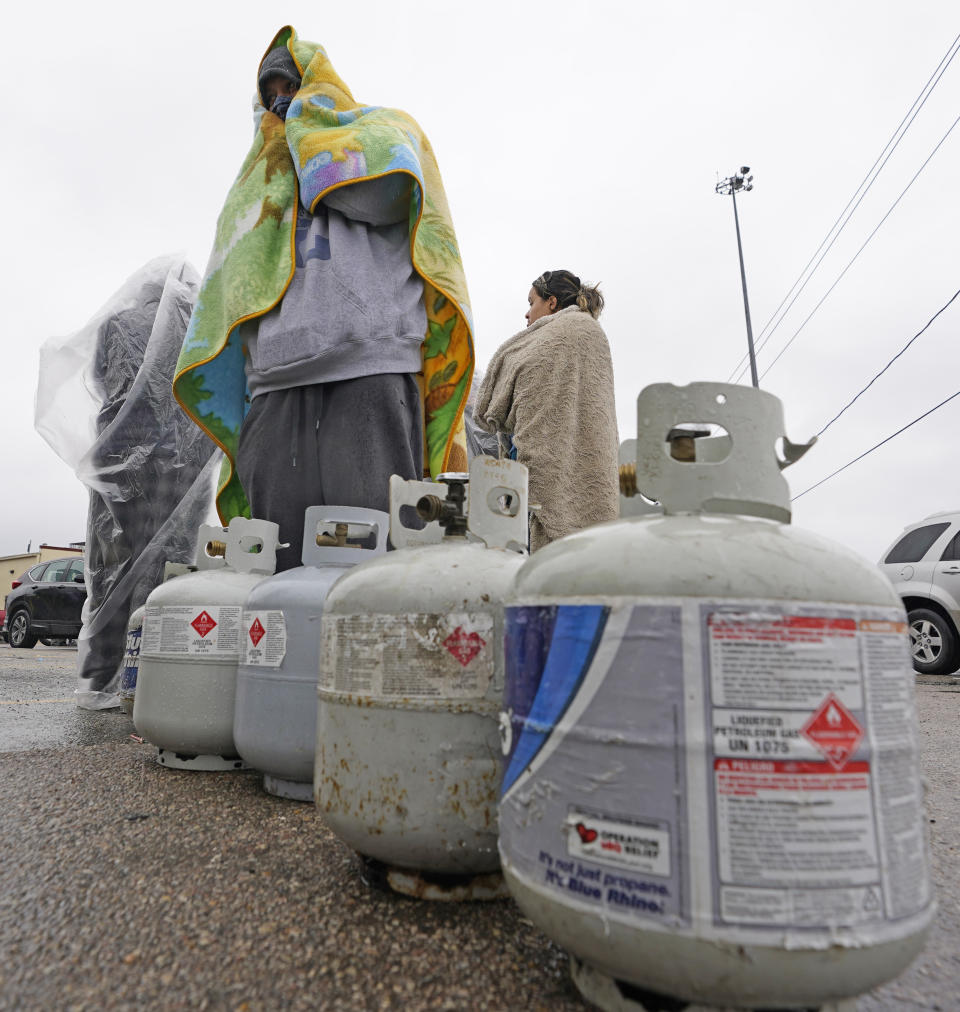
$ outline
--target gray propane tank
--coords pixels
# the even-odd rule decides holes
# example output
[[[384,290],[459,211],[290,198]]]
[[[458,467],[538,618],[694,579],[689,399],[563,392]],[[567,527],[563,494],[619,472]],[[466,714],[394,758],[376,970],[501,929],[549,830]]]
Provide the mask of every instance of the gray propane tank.
[[[573,977],[586,998],[605,1009],[647,1008],[643,993],[718,1006],[742,1008],[854,1008],[853,997],[899,974],[920,951],[936,910],[929,877],[910,659],[903,605],[878,567],[828,540],[791,528],[790,494],[780,471],[807,449],[783,439],[783,460],[774,447],[784,428],[777,398],[750,387],[698,383],[648,386],[638,398],[637,486],[664,514],[617,521],[578,532],[546,547],[525,563],[506,602],[504,750],[508,756],[500,807],[500,850],[505,881],[525,915],[572,954]],[[680,422],[719,425],[729,436],[727,450],[678,461],[667,451],[667,434]]]
[[[236,677],[240,654],[243,605],[253,587],[275,571],[279,528],[272,522],[235,517],[226,528],[204,525],[200,526],[195,571],[154,588],[146,602],[133,720],[139,734],[158,747],[158,761],[165,766],[198,770],[226,770],[244,768],[233,741]]]
[[[264,773],[264,788],[274,795],[312,803],[317,711],[316,702],[322,613],[329,590],[348,569],[386,551],[389,515],[380,511],[353,507],[313,506],[305,511],[302,566],[265,579],[252,589],[244,607],[242,660],[238,668],[234,736],[237,751],[246,764]]]
[[[117,693],[124,713],[132,714],[134,706],[137,676],[139,668],[143,621],[146,605],[142,605],[133,611],[128,622],[126,642],[124,654],[120,667],[120,685]],[[196,567],[179,563],[166,562],[164,565],[163,582],[191,571],[195,571]]]
[[[516,462],[476,457],[467,474],[440,475],[437,483],[390,479],[391,541],[398,550],[352,569],[331,589],[324,608],[318,703],[315,797],[326,824],[398,892],[434,899],[484,899],[504,894],[498,868],[496,806],[502,766],[497,728],[503,688],[501,641],[502,596],[525,557],[527,533],[527,470]],[[402,512],[413,507],[426,525],[421,531],[403,525]]]

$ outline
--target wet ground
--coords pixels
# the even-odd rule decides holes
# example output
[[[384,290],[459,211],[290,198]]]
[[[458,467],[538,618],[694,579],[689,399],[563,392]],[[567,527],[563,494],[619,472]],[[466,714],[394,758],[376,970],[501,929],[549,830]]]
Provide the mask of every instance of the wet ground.
[[[6,644],[0,644],[0,754],[52,747],[79,747],[125,740],[134,729],[130,720],[119,710],[97,712],[77,709],[73,695],[77,648],[38,645],[32,649],[13,650]]]
[[[153,748],[132,739],[133,722],[120,711],[82,712],[72,702],[74,649],[58,647],[14,651],[2,644],[0,658],[0,1010],[203,1009],[254,1012],[278,1009],[520,1009],[567,1010],[587,1008],[570,981],[566,958],[508,900],[481,904],[440,904],[406,899],[368,886],[355,856],[326,829],[311,806],[266,795],[256,773],[185,773],[158,766]],[[859,1012],[887,1010],[951,1010],[960,1008],[960,874],[956,866],[960,833],[960,781],[956,773],[960,688],[950,679],[922,678],[917,689],[935,880],[940,898],[939,916],[925,952],[899,979],[860,999]]]

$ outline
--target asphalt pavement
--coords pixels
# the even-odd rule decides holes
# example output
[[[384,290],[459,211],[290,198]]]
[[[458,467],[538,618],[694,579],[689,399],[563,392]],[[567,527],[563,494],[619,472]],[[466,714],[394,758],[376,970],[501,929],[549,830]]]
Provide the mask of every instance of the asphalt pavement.
[[[258,773],[187,773],[158,766],[153,746],[134,740],[132,720],[119,710],[92,712],[77,709],[72,698],[76,649],[38,646],[33,651],[0,649],[0,1010],[228,1010],[234,1012],[322,1009],[570,1010],[587,1008],[570,980],[566,955],[524,918],[510,900],[481,903],[435,903],[404,898],[366,883],[359,860],[327,830],[311,804],[278,799],[263,791]],[[951,679],[919,678],[918,699],[934,877],[939,896],[939,915],[924,952],[900,978],[860,998],[858,1011],[960,1009],[960,874],[956,866],[960,821],[960,783],[955,773],[960,686]]]

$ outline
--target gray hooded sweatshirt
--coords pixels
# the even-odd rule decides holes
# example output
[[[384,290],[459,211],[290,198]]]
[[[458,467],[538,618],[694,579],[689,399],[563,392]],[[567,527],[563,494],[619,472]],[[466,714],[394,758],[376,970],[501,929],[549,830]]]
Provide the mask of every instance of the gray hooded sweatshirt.
[[[319,202],[314,213],[298,205],[295,273],[281,302],[264,316],[243,324],[242,338],[247,347],[246,373],[251,396],[293,387],[387,373],[417,373],[422,369],[421,348],[426,326],[422,281],[411,264],[408,216],[410,180],[396,174],[339,188]]]

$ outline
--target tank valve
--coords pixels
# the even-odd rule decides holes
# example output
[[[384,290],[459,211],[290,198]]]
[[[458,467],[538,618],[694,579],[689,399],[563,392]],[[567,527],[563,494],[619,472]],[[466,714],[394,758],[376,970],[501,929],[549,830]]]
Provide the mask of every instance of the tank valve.
[[[208,556],[212,558],[221,557],[225,557],[227,547],[225,542],[213,540],[206,544],[206,552]]]
[[[682,462],[696,462],[697,458],[695,444],[695,440],[710,435],[710,429],[699,429],[693,430],[678,427],[671,429],[667,436],[667,440],[670,445],[670,454],[673,459]]]
[[[668,432],[666,439],[669,445],[670,456],[675,460],[682,462],[696,462],[697,457],[696,453],[695,440],[710,435],[710,429],[695,429],[676,427]],[[626,497],[632,497],[638,494],[636,465],[633,461],[619,466],[619,479],[620,493]]]
[[[451,473],[438,475],[438,479],[446,483],[446,495],[443,499],[433,494],[424,495],[418,500],[415,508],[419,518],[425,522],[438,521],[447,536],[465,536],[467,528],[466,507],[466,490],[469,478],[467,474]]]
[[[427,495],[420,498],[417,503],[416,508],[417,515],[426,522],[436,521],[440,519],[442,512],[443,502],[438,496],[432,495]]]
[[[340,522],[335,524],[335,532],[333,535],[327,534],[317,534],[315,543],[319,546],[330,546],[347,547],[348,524]]]

